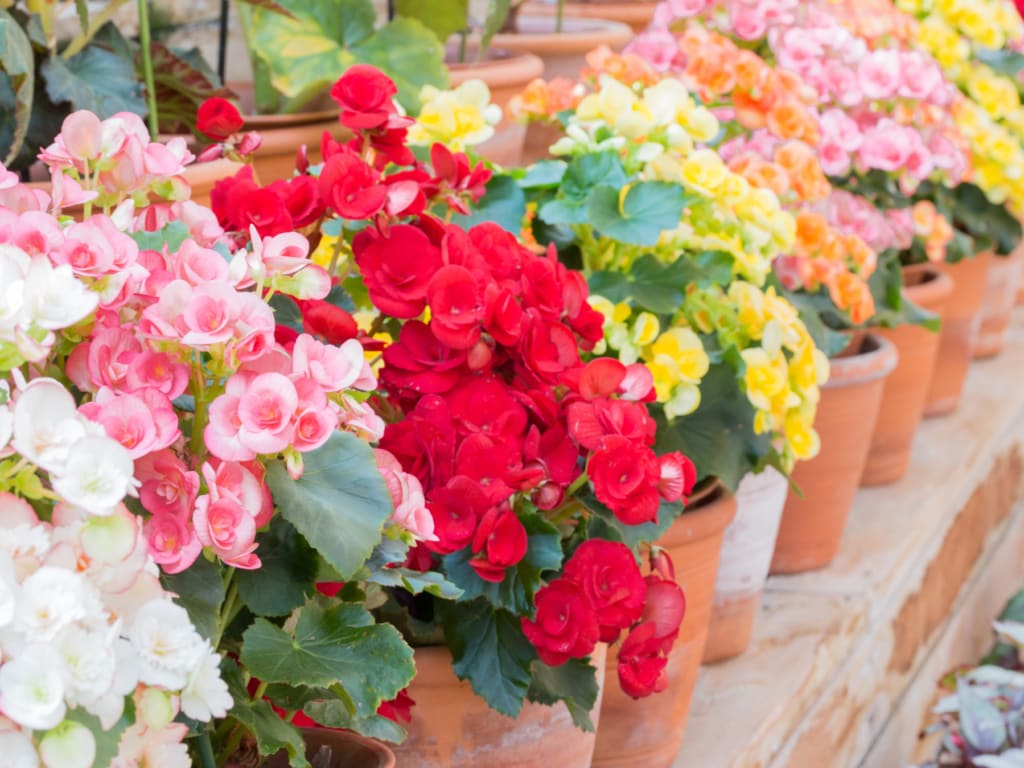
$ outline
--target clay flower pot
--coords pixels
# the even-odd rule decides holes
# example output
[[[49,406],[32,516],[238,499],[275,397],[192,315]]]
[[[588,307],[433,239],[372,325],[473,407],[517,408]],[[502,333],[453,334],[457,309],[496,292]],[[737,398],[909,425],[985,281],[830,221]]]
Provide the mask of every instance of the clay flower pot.
[[[953,293],[947,306],[940,335],[939,350],[935,369],[925,408],[925,416],[935,416],[953,412],[959,403],[971,356],[973,340],[980,321],[980,309],[984,297],[989,260],[980,254],[953,264],[941,263],[936,266],[954,281]]]
[[[446,646],[415,648],[416,676],[409,687],[409,694],[415,703],[406,741],[393,748],[401,768],[521,768],[527,766],[557,766],[561,768],[588,768],[594,750],[595,734],[581,731],[574,725],[564,703],[550,706],[526,702],[517,718],[510,719],[489,708],[485,701],[474,693],[469,683],[458,679],[452,668],[452,657]],[[591,658],[598,670],[598,682],[602,685],[607,645],[599,644]],[[596,727],[601,710],[601,693],[591,716]]]
[[[523,151],[527,130],[526,126],[515,121],[508,112],[507,105],[512,98],[522,92],[530,82],[544,74],[544,65],[540,58],[528,52],[509,53],[490,50],[488,59],[478,62],[448,63],[451,87],[455,88],[467,80],[478,79],[486,83],[491,93],[491,101],[503,110],[502,120],[495,128],[495,136],[474,148],[477,153],[493,162],[506,167],[516,167],[522,163]]]
[[[242,168],[244,164],[226,159],[220,159],[203,163],[193,163],[185,168],[184,177],[191,187],[191,200],[205,206],[210,206],[210,193],[215,183],[219,180],[233,176]]]
[[[798,463],[791,478],[802,494],[791,493],[785,505],[770,573],[797,573],[824,567],[833,559],[838,550],[847,518],[863,472],[881,403],[885,379],[895,368],[898,356],[895,347],[883,337],[866,334],[855,354],[831,360],[830,379],[822,389],[815,425],[821,440],[821,450],[814,459]]]
[[[539,122],[531,122],[526,127],[526,134],[523,155],[523,161],[525,165],[531,165],[540,160],[550,157],[550,147],[565,134],[561,125],[557,125]]]
[[[892,374],[885,380],[882,402],[861,484],[867,486],[881,485],[897,481],[904,475],[909,464],[914,438],[922,418],[939,350],[940,334],[918,325],[906,324],[893,328],[880,329],[876,332],[892,343],[898,351],[898,363]],[[953,280],[931,265],[916,265],[904,269],[904,297],[943,318],[953,291]]]
[[[330,749],[332,759],[327,764],[328,768],[395,768],[396,764],[395,756],[389,748],[381,743],[348,731],[342,731],[323,729],[305,729],[301,729],[307,746],[306,758],[312,760],[323,747]],[[287,753],[283,751],[265,760],[263,764],[266,768],[286,768],[289,764]]]
[[[693,500],[686,510],[673,524],[658,543],[671,557],[675,565],[677,579],[685,594],[686,610],[678,638],[668,660],[668,688],[645,699],[634,700],[622,692],[618,684],[614,648],[609,654],[605,693],[593,762],[594,768],[666,768],[673,762],[681,744],[692,697],[707,637],[723,535],[736,510],[736,499],[717,483],[703,500]]]
[[[496,48],[535,54],[543,60],[545,80],[563,76],[577,81],[585,64],[586,53],[604,44],[613,50],[621,50],[632,38],[633,32],[626,24],[599,19],[565,17],[562,32],[555,32],[555,16],[518,15],[517,31],[513,33],[498,33],[493,39],[493,44]]]
[[[581,2],[565,2],[563,8],[563,18],[573,17],[596,18],[619,22],[630,26],[635,33],[643,32],[651,22],[657,6],[657,0],[585,0]],[[523,4],[522,13],[532,15],[557,15],[557,3],[550,0],[546,2],[533,1]]]
[[[992,253],[985,254],[988,264],[987,276],[978,329],[973,343],[972,352],[974,358],[985,358],[998,355],[1004,347],[1008,332],[1024,265],[1024,252],[1019,246],[1010,256],[999,256]]]
[[[788,479],[771,466],[757,474],[749,473],[741,480],[736,493],[737,510],[735,518],[725,530],[708,637],[702,663],[712,663],[732,658],[743,653],[749,645],[774,549],[783,509],[789,490]]]

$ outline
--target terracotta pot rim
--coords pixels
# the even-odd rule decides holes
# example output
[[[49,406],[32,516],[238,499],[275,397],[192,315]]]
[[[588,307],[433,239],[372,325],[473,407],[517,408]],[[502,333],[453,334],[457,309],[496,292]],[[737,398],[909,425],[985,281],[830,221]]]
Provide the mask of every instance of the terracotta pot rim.
[[[672,526],[684,519],[693,533],[689,538],[690,542],[710,538],[726,528],[735,516],[737,508],[732,495],[717,478],[707,490],[690,501]],[[661,538],[665,538],[670,534],[666,532]]]
[[[551,47],[563,54],[585,49],[587,51],[602,44],[609,45],[614,48],[620,45],[625,45],[633,36],[632,28],[623,23],[599,18],[576,16],[566,16],[563,20],[563,29],[560,33],[553,30],[554,17],[545,15],[520,15],[517,21],[523,28],[529,23],[546,31],[531,31],[527,28],[508,33],[500,33],[494,36],[494,44],[500,47],[511,43],[515,40],[524,41],[518,47]],[[610,35],[615,39],[610,44],[607,39]],[[545,29],[549,26],[553,27],[549,32]]]
[[[954,281],[948,274],[931,264],[922,264],[903,268],[904,277],[920,278],[920,282],[906,283],[902,290],[903,295],[917,305],[927,309],[940,304],[950,296],[954,289]]]
[[[474,77],[484,80],[491,89],[497,88],[524,85],[543,76],[544,68],[543,60],[531,53],[501,50],[508,56],[476,62],[456,62],[446,63],[453,86]]]
[[[823,388],[836,388],[856,386],[884,378],[893,371],[898,361],[898,352],[892,343],[880,335],[868,332],[864,337],[865,345],[871,347],[849,356],[830,360],[830,376]]]

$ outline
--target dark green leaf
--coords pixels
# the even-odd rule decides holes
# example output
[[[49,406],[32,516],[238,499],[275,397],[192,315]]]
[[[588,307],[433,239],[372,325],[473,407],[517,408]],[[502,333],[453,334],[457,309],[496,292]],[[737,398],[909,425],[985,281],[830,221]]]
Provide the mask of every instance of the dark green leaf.
[[[588,535],[612,541],[622,542],[635,551],[643,544],[648,544],[657,541],[671,525],[683,510],[682,503],[661,501],[656,521],[637,525],[628,525],[619,520],[610,509],[597,500],[595,496],[588,491],[579,495],[580,500],[592,514],[588,522]]]
[[[0,71],[8,77],[15,99],[15,109],[13,115],[6,116],[3,120],[12,119],[13,125],[11,143],[4,162],[8,164],[19,154],[27,133],[31,116],[35,91],[35,71],[32,47],[28,38],[17,22],[6,10],[0,9]]]
[[[343,701],[336,698],[311,702],[303,708],[303,712],[318,723],[329,728],[341,728],[354,731],[366,736],[395,743],[399,743],[404,740],[406,733],[401,726],[389,719],[376,714],[366,717],[354,717]]]
[[[486,193],[472,209],[470,216],[454,216],[453,220],[466,229],[483,222],[494,222],[506,230],[515,234],[519,234],[526,211],[525,195],[515,180],[508,176],[496,176],[488,183]]]
[[[540,160],[528,169],[525,174],[518,182],[523,189],[533,189],[553,187],[557,186],[565,176],[568,166],[563,160]]]
[[[594,732],[594,726],[590,714],[596,703],[599,690],[597,674],[604,674],[603,670],[598,671],[589,661],[581,659],[570,659],[565,663],[556,667],[549,666],[538,660],[532,666],[533,679],[528,694],[529,700],[540,704],[553,705],[560,701],[564,701],[576,726],[587,732]]]
[[[169,591],[177,594],[176,602],[183,606],[188,612],[193,624],[202,636],[211,640],[216,637],[219,620],[220,609],[225,597],[225,593],[218,566],[200,556],[190,567],[180,573],[173,575],[163,574],[162,581],[165,588]]]
[[[275,324],[287,326],[300,333],[304,333],[302,313],[298,306],[292,298],[284,294],[278,293],[273,296],[268,303],[272,308],[274,312],[274,318]]]
[[[396,16],[415,19],[420,22],[433,33],[441,44],[445,45],[450,36],[468,28],[468,20],[469,0],[395,0]]]
[[[624,197],[620,194],[622,188],[602,184],[591,192],[587,200],[587,211],[590,221],[601,234],[627,244],[648,246],[656,244],[664,231],[676,228],[689,199],[683,187],[675,183],[656,181],[636,182],[629,186]]]
[[[351,700],[358,717],[370,717],[382,702],[394,698],[409,682],[415,673],[411,650],[393,626],[374,624],[372,616],[359,605],[337,604],[330,606],[315,599],[298,611],[293,633],[258,618],[244,634],[240,660],[251,675],[270,683],[279,682],[324,687],[340,684]]]
[[[267,466],[267,480],[275,502],[284,518],[294,525],[310,544],[346,579],[360,568],[380,541],[382,528],[392,514],[391,497],[383,478],[377,469],[372,450],[369,445],[351,433],[335,431],[324,446],[304,455],[304,474],[299,480],[292,480],[283,462],[277,459]]]
[[[626,183],[627,177],[619,156],[613,151],[604,151],[575,157],[569,164],[562,179],[558,198],[543,203],[538,212],[539,218],[548,224],[569,224],[586,223],[588,219],[586,201],[592,190],[602,184],[618,188]]]
[[[536,650],[523,634],[519,617],[502,610],[496,610],[485,600],[479,599],[469,603],[443,603],[445,634],[453,656],[453,668],[458,678],[469,680],[473,690],[485,700],[491,708],[509,717],[517,717],[531,683],[530,665],[536,658]]]
[[[257,535],[258,551],[262,564],[260,568],[253,570],[238,570],[236,577],[240,597],[249,609],[258,616],[284,616],[303,603],[313,590],[313,583],[316,572],[316,553],[289,523],[282,518],[276,516],[272,521],[269,530]]]
[[[541,576],[546,571],[557,571],[562,564],[561,538],[558,529],[537,513],[526,513],[519,516],[528,534],[528,546],[526,555],[517,565],[506,570],[505,578],[499,584],[481,579],[469,564],[473,554],[469,546],[443,558],[445,572],[450,580],[463,591],[465,601],[484,596],[495,608],[504,608],[518,615],[531,614],[533,609],[533,597],[541,585]]]
[[[246,689],[246,682],[241,669],[237,663],[228,657],[221,660],[221,674],[227,685],[234,702],[228,716],[244,726],[256,736],[259,753],[265,756],[275,754],[283,749],[288,752],[291,767],[296,768],[308,768],[309,764],[305,757],[305,743],[299,730],[294,726],[286,722],[274,712],[269,702],[261,699],[255,701],[251,699]]]
[[[736,372],[729,363],[713,363],[700,384],[701,402],[695,412],[667,423],[660,407],[654,409],[658,426],[658,453],[680,450],[694,462],[701,478],[712,476],[720,478],[727,488],[734,490],[743,476],[771,452],[771,435],[757,434],[753,427],[755,411],[739,384]]]
[[[442,599],[455,600],[463,596],[463,591],[447,580],[439,573],[432,571],[422,572],[400,567],[394,567],[380,570],[367,577],[367,581],[384,586],[399,587],[412,594],[426,593]]]
[[[50,99],[57,103],[69,102],[73,110],[88,109],[104,119],[123,111],[144,115],[146,111],[142,84],[137,81],[132,62],[104,49],[92,46],[66,60],[59,56],[52,56],[42,64],[42,73]]]

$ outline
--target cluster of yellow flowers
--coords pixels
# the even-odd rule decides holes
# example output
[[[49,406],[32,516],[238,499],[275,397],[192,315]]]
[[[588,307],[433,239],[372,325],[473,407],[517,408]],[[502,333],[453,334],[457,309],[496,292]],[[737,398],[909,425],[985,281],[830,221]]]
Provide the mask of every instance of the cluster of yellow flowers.
[[[916,31],[917,42],[939,62],[949,80],[957,85],[966,97],[954,104],[953,112],[957,127],[969,143],[974,167],[974,180],[994,202],[1008,201],[1017,212],[1024,211],[1024,113],[1017,83],[1009,76],[1001,74],[980,59],[979,53],[997,51],[1011,45],[1019,45],[1024,37],[1024,26],[1011,0],[897,0],[896,6],[920,19]]]
[[[772,258],[791,249],[795,234],[795,222],[771,190],[754,187],[746,178],[732,171],[714,150],[696,146],[717,137],[720,127],[717,118],[706,108],[698,104],[678,79],[668,78],[651,85],[628,86],[604,74],[596,91],[584,97],[572,115],[565,135],[551,149],[553,155],[565,155],[609,149],[621,152],[628,171],[637,173],[641,179],[677,182],[699,198],[688,206],[678,228],[664,232],[658,251],[675,256],[683,249],[720,250],[733,255],[734,273],[761,285],[770,271]],[[615,264],[615,268],[626,268],[629,264]]]
[[[502,117],[501,108],[491,103],[490,91],[483,81],[471,78],[453,89],[442,91],[432,86],[424,86],[420,93],[421,110],[414,125],[410,127],[408,134],[409,143],[415,145],[430,145],[438,141],[457,152],[482,143],[494,135],[494,126],[500,122]]]
[[[699,334],[714,334],[721,349],[735,348],[740,356],[720,356],[722,364],[733,365],[742,390],[755,410],[755,428],[758,433],[772,433],[787,472],[797,460],[811,459],[819,450],[819,440],[813,426],[821,386],[828,378],[829,365],[826,356],[818,350],[794,307],[772,288],[764,290],[745,280],[734,280],[725,291],[719,286],[706,289],[691,288],[678,316],[665,329],[655,314],[635,310],[625,303],[614,304],[601,296],[590,296],[590,304],[604,315],[604,339],[595,351],[600,354],[617,354],[622,363],[644,362],[653,374],[657,396],[670,419],[692,413],[700,404],[699,384],[710,368],[711,360]]]

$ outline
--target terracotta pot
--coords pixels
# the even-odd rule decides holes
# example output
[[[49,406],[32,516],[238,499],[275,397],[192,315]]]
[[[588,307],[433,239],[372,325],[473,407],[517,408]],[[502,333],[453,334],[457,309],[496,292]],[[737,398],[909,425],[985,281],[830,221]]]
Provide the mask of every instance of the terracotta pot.
[[[306,758],[312,760],[323,746],[331,750],[331,759],[325,768],[395,768],[396,764],[395,756],[389,748],[383,744],[351,732],[303,728],[302,732],[307,746]],[[265,760],[263,764],[266,768],[286,768],[289,764],[287,753],[283,751]]]
[[[448,647],[424,647],[415,649],[416,676],[409,687],[409,694],[416,703],[411,723],[407,725],[408,738],[393,749],[402,768],[473,768],[486,765],[490,768],[519,768],[554,765],[564,768],[585,768],[590,765],[596,734],[584,732],[575,727],[564,704],[549,706],[526,702],[517,718],[511,719],[491,710],[483,699],[474,693],[469,683],[458,679],[452,669],[452,659]],[[592,657],[602,689],[607,645],[599,644]],[[600,694],[591,716],[596,726],[601,712]]]
[[[578,80],[588,52],[603,45],[615,50],[620,50],[631,40],[633,32],[626,24],[599,19],[565,18],[561,33],[554,32],[554,16],[518,16],[516,33],[500,33],[493,38],[493,45],[498,48],[535,54],[543,60],[545,78],[563,77]]]
[[[594,768],[667,768],[674,760],[681,744],[708,631],[724,530],[735,515],[737,501],[722,486],[716,485],[705,501],[692,501],[686,512],[677,519],[658,543],[669,553],[675,564],[677,579],[686,596],[686,612],[677,641],[669,657],[667,669],[668,687],[663,692],[636,701],[623,693],[618,685],[614,649],[609,654],[607,682],[593,763]]]
[[[914,439],[923,414],[939,350],[940,333],[917,325],[905,324],[894,328],[878,329],[878,333],[894,345],[898,353],[898,362],[894,371],[885,381],[881,406],[861,484],[867,486],[881,485],[897,481],[904,475],[909,464]],[[904,296],[917,305],[943,317],[953,291],[953,281],[949,276],[929,264],[904,268]]]
[[[772,467],[768,467],[758,474],[749,473],[741,480],[736,493],[737,511],[735,517],[725,531],[715,589],[714,602],[703,664],[712,663],[732,658],[743,653],[749,645],[774,549],[783,509],[789,489],[788,479]]]
[[[574,17],[599,18],[626,24],[636,33],[644,31],[652,20],[658,0],[590,0],[583,2],[565,2],[563,9],[563,18]],[[557,2],[526,2],[521,10],[523,14],[553,16],[557,13]]]
[[[943,263],[936,265],[941,271],[953,279],[954,284],[953,293],[948,303],[941,331],[937,361],[925,408],[925,416],[935,416],[953,412],[959,403],[971,356],[972,343],[980,321],[980,308],[984,297],[988,264],[988,260],[980,255],[953,264]]]
[[[972,347],[973,358],[984,358],[996,356],[1003,350],[1008,334],[1024,263],[1024,251],[1019,247],[1010,256],[1000,256],[990,253],[985,255],[988,261],[988,269],[979,325]]]
[[[832,560],[838,550],[848,514],[863,472],[881,402],[885,379],[897,365],[897,351],[890,342],[874,334],[868,334],[856,354],[831,360],[830,379],[822,389],[815,425],[821,440],[821,450],[814,459],[798,463],[791,478],[799,491],[790,494],[785,505],[770,572],[775,573],[796,573],[824,567]]]
[[[550,157],[549,149],[556,141],[565,135],[562,126],[536,122],[532,122],[527,125],[523,158],[524,165],[530,165],[540,160]]]
[[[544,65],[540,58],[528,52],[509,53],[491,50],[488,54],[492,57],[480,62],[448,63],[450,81],[453,88],[470,79],[480,79],[486,83],[491,93],[491,101],[503,109],[503,119],[496,127],[495,134],[491,139],[475,148],[476,152],[495,163],[508,167],[515,167],[522,163],[523,148],[527,131],[526,126],[516,122],[508,112],[508,104],[513,97],[521,93],[530,82],[544,75]]]

